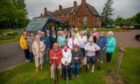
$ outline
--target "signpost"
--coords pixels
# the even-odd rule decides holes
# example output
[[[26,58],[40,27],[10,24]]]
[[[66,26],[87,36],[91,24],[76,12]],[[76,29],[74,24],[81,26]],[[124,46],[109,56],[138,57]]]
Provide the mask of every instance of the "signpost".
[[[121,47],[119,50],[118,61],[116,65],[115,72],[115,74],[119,74],[117,73],[119,72],[122,61],[124,55],[125,49],[124,51],[124,47]]]

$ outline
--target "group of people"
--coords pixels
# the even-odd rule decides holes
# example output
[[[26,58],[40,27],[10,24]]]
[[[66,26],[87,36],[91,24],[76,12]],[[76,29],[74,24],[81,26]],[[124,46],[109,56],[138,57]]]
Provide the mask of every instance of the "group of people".
[[[106,34],[107,33],[103,32],[98,33],[95,28],[91,31],[87,30],[81,31],[79,33],[78,28],[73,29],[72,27],[69,31],[66,29],[62,30],[61,28],[57,31],[56,32],[55,27],[52,27],[51,30],[42,31],[38,31],[38,33],[37,34],[25,32],[24,31],[20,39],[20,45],[23,50],[24,50],[26,58],[26,61],[31,61],[35,60],[36,73],[39,69],[43,69],[42,68],[43,63],[48,62],[50,63],[51,78],[54,82],[55,80],[55,71],[56,69],[59,70],[60,74],[61,77],[62,75],[64,80],[66,80],[67,77],[72,79],[76,77],[79,77],[79,71],[81,67],[81,65],[87,65],[88,69],[92,71],[90,72],[94,72],[95,68],[95,63],[98,62],[102,64],[104,63],[109,64],[111,61],[112,54],[114,53],[116,44],[116,40],[114,36],[112,31],[110,31]],[[106,59],[103,58],[106,56]]]

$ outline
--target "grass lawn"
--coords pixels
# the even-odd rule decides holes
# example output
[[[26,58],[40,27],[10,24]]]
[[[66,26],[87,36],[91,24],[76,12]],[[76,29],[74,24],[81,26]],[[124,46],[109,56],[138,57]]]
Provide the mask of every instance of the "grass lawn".
[[[3,84],[51,84],[50,73],[49,67],[50,67],[48,63],[44,64],[44,67],[42,71],[39,71],[37,74],[35,71],[34,63],[25,63],[23,64],[18,66],[14,68],[12,68],[3,72],[0,72],[0,83]],[[120,73],[124,80],[126,84],[139,84],[140,82],[139,77],[140,79],[140,56],[140,48],[127,48],[126,51],[122,64],[121,68]],[[106,72],[110,69],[114,69],[117,62],[117,59],[116,61],[118,54],[118,49],[116,49],[116,51],[113,57],[112,61],[110,65],[103,64],[101,67],[101,70],[99,71],[96,69],[94,73],[88,72],[80,72],[80,77],[78,78],[73,79],[75,80],[70,80],[70,83],[68,84],[107,84],[106,78],[107,76]],[[59,80],[59,84],[66,84],[66,81],[62,80]]]

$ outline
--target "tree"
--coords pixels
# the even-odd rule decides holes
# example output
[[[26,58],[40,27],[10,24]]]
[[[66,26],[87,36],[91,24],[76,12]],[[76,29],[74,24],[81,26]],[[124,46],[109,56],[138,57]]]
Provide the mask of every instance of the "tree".
[[[0,0],[0,11],[1,9],[0,16],[0,28],[15,28],[15,24],[16,24],[15,20],[17,20],[19,25],[19,27],[21,27],[25,26],[28,20],[27,17],[27,13],[25,8],[25,4],[22,2],[23,3],[20,2],[20,5],[18,1],[23,1],[25,0]]]
[[[112,18],[111,17],[113,14],[113,10],[112,6],[113,2],[112,0],[107,0],[107,2],[106,2],[102,12],[101,14],[102,26],[106,26],[105,25],[110,23],[110,21]]]
[[[131,24],[140,24],[140,12],[137,13],[137,14],[132,17],[128,19],[128,22]]]
[[[125,24],[126,24],[126,20],[122,17],[118,16],[115,21],[115,25],[121,26]]]

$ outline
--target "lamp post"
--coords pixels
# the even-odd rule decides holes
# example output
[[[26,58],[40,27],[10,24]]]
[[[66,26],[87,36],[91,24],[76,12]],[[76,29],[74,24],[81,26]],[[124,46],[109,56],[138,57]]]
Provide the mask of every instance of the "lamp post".
[[[15,23],[17,31],[18,35],[19,34],[18,27],[19,29],[18,19],[15,19]]]

